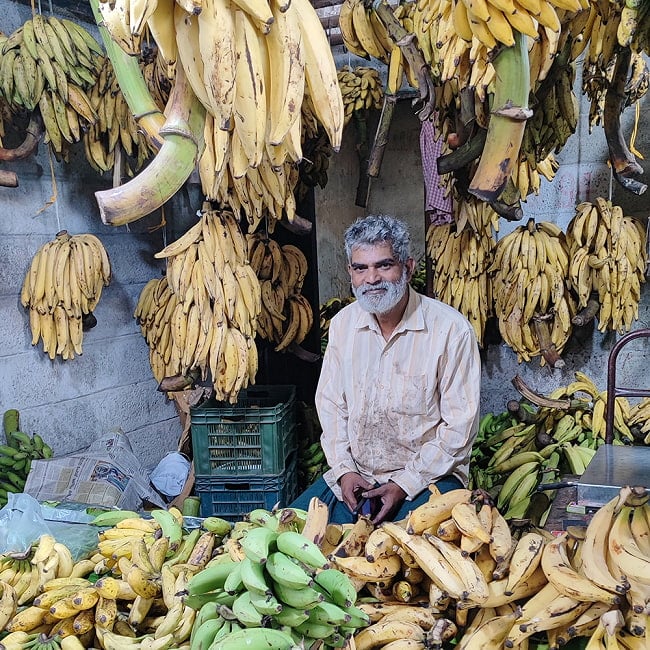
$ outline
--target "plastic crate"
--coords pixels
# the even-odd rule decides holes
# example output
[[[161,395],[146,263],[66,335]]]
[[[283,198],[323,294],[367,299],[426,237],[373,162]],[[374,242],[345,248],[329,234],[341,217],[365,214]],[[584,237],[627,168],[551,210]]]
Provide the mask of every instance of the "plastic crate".
[[[295,386],[289,385],[256,386],[240,392],[237,404],[231,405],[226,403],[208,402],[190,410],[194,467],[196,475],[240,476],[245,475],[278,475],[284,471],[287,458],[297,448],[296,431]]]
[[[230,521],[241,521],[247,513],[256,508],[262,508],[270,510],[275,505],[286,506],[293,501],[297,494],[298,483],[297,476],[297,454],[293,454],[288,460],[286,471],[276,476],[266,476],[242,478],[206,476],[196,476],[194,488],[196,494],[200,497],[202,517],[217,516]]]

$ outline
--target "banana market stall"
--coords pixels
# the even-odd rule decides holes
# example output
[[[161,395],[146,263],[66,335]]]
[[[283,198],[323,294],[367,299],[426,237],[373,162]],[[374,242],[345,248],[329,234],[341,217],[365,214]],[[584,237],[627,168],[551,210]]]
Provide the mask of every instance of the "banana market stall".
[[[327,507],[313,499],[308,511],[256,509],[234,524],[212,516],[190,526],[177,508],[155,509],[141,517],[137,512],[113,510],[97,515],[90,524],[98,529],[96,545],[85,558],[74,559],[67,545],[45,533],[23,551],[2,555],[0,608],[1,648],[99,648],[119,650],[126,648],[344,648],[541,648],[646,648],[649,517],[646,489],[624,487],[598,511],[587,526],[575,526],[555,536],[535,526],[513,530],[485,491],[460,489],[442,495],[433,491],[429,502],[413,510],[405,521],[374,526],[364,517],[346,527],[327,523]]]

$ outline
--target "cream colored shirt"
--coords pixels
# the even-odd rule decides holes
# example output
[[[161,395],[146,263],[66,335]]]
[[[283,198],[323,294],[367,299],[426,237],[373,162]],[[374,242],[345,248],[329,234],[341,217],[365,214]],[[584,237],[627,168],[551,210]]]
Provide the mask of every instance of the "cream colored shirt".
[[[359,472],[365,479],[382,484],[391,480],[399,485],[411,500],[432,482],[446,475],[455,475],[466,485],[471,447],[478,429],[480,388],[480,359],[475,335],[471,325],[458,311],[439,301],[422,296],[409,288],[410,296],[404,316],[388,341],[384,340],[375,317],[361,309],[356,302],[341,310],[330,322],[329,340],[316,393],[316,405],[323,432],[321,440],[330,468],[324,478],[340,500],[341,495],[337,480],[346,472]]]

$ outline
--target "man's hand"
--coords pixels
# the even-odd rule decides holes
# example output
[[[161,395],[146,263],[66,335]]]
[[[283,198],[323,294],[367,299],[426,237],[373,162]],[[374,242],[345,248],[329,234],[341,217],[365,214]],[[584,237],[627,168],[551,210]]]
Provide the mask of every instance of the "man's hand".
[[[359,474],[355,472],[349,472],[340,477],[339,482],[341,489],[343,501],[352,512],[357,507],[361,493],[373,488],[373,485],[367,481]]]
[[[398,485],[391,481],[388,482],[376,488],[370,489],[364,492],[363,496],[369,498],[373,498],[381,503],[381,508],[377,514],[373,517],[372,521],[376,525],[387,519],[396,512],[397,512],[407,496],[405,491]]]

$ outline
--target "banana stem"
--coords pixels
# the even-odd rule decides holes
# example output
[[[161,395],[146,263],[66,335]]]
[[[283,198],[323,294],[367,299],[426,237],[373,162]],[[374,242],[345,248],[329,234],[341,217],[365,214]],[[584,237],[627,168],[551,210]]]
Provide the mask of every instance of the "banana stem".
[[[493,101],[493,109],[489,120],[485,145],[468,191],[481,200],[489,202],[495,201],[503,190],[519,157],[526,121],[532,114],[528,107],[530,88],[529,58],[525,38],[522,34],[515,32],[515,45],[501,49],[493,62],[495,70],[495,87]]]
[[[205,110],[193,92],[184,73],[182,66],[177,66],[176,78],[167,107],[168,115],[164,125],[159,131],[164,143],[151,163],[133,179],[124,185],[95,193],[98,203],[102,220],[105,224],[117,226],[132,222],[152,213],[172,197],[183,185],[194,169],[204,146],[203,132],[205,119]]]
[[[139,126],[149,137],[156,148],[160,149],[162,142],[159,133],[165,122],[165,117],[152,98],[139,66],[137,58],[126,53],[111,37],[109,31],[102,25],[102,17],[98,7],[99,0],[90,0],[90,5],[107,53],[113,66],[122,93]]]

